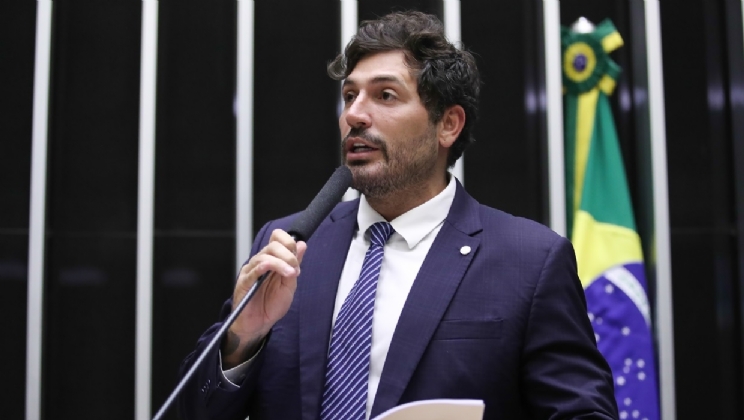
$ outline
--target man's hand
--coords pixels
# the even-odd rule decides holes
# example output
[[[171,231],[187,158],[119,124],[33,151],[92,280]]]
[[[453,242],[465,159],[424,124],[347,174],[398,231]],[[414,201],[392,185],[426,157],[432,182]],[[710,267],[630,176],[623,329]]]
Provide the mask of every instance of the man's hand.
[[[222,364],[225,371],[247,360],[255,354],[261,342],[276,322],[286,314],[292,302],[300,270],[299,266],[306,249],[306,242],[297,242],[285,231],[277,229],[273,231],[269,243],[258,253],[251,258],[241,269],[233,295],[233,311],[251,287],[261,275],[269,271],[272,272],[230,328],[222,344]]]

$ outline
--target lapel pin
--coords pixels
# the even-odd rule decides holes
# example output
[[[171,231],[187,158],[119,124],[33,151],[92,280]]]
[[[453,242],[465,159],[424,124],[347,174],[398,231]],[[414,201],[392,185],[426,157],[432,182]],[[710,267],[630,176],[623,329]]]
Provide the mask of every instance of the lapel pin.
[[[467,255],[470,253],[471,249],[471,247],[469,246],[464,246],[460,248],[460,253],[463,255]]]

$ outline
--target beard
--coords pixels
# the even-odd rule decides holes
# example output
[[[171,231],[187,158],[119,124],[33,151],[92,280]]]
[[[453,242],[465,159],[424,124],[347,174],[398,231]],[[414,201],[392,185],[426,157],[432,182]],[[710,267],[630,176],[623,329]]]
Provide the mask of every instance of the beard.
[[[370,199],[381,199],[397,192],[414,189],[418,186],[423,186],[427,180],[431,179],[436,169],[438,150],[436,139],[436,127],[432,124],[424,133],[416,137],[396,140],[392,144],[381,137],[372,135],[362,129],[352,128],[342,142],[342,152],[346,161],[346,144],[349,138],[357,137],[365,140],[381,151],[382,159],[377,161],[355,160],[347,163],[353,175],[352,187]]]

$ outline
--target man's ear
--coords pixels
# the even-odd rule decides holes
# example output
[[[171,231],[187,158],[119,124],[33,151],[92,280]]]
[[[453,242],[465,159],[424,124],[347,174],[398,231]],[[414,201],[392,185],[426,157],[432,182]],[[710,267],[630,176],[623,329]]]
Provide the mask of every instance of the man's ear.
[[[446,148],[450,148],[457,139],[465,124],[466,116],[464,109],[459,105],[453,105],[445,110],[439,124],[439,146]]]

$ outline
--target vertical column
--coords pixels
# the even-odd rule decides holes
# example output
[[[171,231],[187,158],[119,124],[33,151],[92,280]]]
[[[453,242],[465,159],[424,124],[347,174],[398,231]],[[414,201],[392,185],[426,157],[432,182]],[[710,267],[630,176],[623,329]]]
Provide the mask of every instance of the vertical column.
[[[237,131],[236,194],[236,250],[235,263],[238,270],[249,255],[253,237],[253,136],[254,54],[254,14],[255,6],[253,0],[239,0],[238,4],[237,77]]]
[[[461,13],[460,0],[443,0],[443,20],[446,36],[450,42],[459,45],[461,41]],[[461,156],[456,162],[451,172],[457,178],[464,184],[464,158]]]
[[[340,35],[340,47],[339,52],[343,52],[346,45],[350,40],[352,36],[356,33],[358,25],[358,4],[357,0],[341,0],[341,15],[340,26],[341,30]],[[358,191],[354,190],[353,188],[349,188],[342,199],[345,201],[356,199],[359,195]],[[339,116],[344,105],[340,95],[339,94],[338,103],[338,113]]]
[[[346,45],[350,40],[352,36],[356,33],[358,24],[358,4],[357,0],[341,0],[341,26],[340,47],[339,52],[342,52]]]
[[[255,6],[252,0],[238,0],[238,70],[237,83],[238,87],[237,108],[237,159],[236,166],[237,178],[235,183],[236,195],[235,250],[235,263],[238,271],[250,252],[253,239],[253,78],[254,16]]]
[[[26,420],[37,420],[41,418],[41,397],[42,331],[44,284],[45,228],[48,128],[52,9],[52,2],[48,0],[38,0],[37,5],[37,25],[34,91],[32,144],[32,161],[29,233],[27,331],[26,392]]]
[[[138,198],[137,249],[136,330],[135,403],[135,419],[146,420],[151,417],[152,337],[152,300],[154,188],[155,142],[157,52],[158,0],[144,0],[142,14],[140,101]]]
[[[545,64],[547,130],[548,152],[549,210],[549,222],[552,229],[561,235],[567,236],[566,226],[564,150],[562,100],[562,91],[560,29],[560,6],[558,0],[543,0],[543,9]]]
[[[652,147],[655,234],[656,240],[656,267],[657,271],[656,288],[656,320],[658,343],[661,410],[663,420],[672,420],[676,419],[674,355],[671,260],[670,243],[668,197],[664,92],[659,5],[657,0],[645,0],[646,28],[650,120]]]

